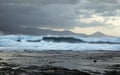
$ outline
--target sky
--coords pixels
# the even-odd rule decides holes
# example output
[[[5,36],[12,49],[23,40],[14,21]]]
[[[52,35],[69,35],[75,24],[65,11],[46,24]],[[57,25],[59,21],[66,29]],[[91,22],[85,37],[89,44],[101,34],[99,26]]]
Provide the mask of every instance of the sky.
[[[91,34],[96,32],[99,31],[105,34],[113,36],[120,36],[120,0],[0,0],[0,33],[3,33],[7,31],[12,32],[14,31],[12,30],[16,30],[16,33],[18,29],[27,28],[46,29],[58,31],[65,31],[63,30],[71,31],[77,33]]]

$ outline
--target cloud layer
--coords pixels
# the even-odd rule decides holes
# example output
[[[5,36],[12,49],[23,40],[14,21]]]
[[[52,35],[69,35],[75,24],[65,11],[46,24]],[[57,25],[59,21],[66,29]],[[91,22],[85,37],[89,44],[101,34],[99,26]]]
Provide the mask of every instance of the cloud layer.
[[[119,29],[120,27],[120,0],[101,0],[103,1],[97,0],[0,0],[0,31],[4,31],[11,30],[17,28],[27,27],[42,28],[59,29],[70,30],[78,31],[77,33],[79,33],[79,31],[80,30],[73,30],[77,27],[78,28],[87,28],[92,27],[93,29],[97,27],[101,27],[109,29],[108,30],[112,28]],[[100,30],[99,31],[110,34],[106,31]],[[119,35],[120,37],[120,33],[115,35]],[[84,33],[85,32],[80,32],[80,33]],[[90,33],[88,32],[87,32],[88,34]],[[97,31],[96,29],[95,31]]]

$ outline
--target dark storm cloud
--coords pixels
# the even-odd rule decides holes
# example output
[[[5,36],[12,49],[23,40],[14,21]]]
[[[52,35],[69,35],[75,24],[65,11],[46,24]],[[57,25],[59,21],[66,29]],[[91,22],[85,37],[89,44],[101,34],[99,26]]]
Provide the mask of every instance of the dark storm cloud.
[[[120,5],[119,0],[83,0],[0,0],[0,31],[8,31],[6,30],[12,31],[13,29],[15,30],[16,28],[21,29],[22,26],[31,27],[43,27],[60,28],[67,29],[76,27],[77,26],[82,27],[86,27],[104,25],[104,23],[100,23],[96,21],[88,24],[89,23],[82,23],[75,20],[78,20],[84,18],[89,18],[94,14],[100,14],[103,16],[114,16],[116,15],[116,11],[118,8],[118,10],[120,9]],[[79,17],[81,15],[84,17]]]
[[[1,22],[0,22],[2,26],[1,28],[5,27],[9,29],[8,25],[12,26],[16,26],[20,27],[23,26],[27,26],[44,27],[52,27],[56,28],[60,27],[62,28],[66,27],[67,28],[71,27],[70,25],[74,24],[73,20],[75,19],[76,15],[72,12],[70,11],[74,11],[72,10],[74,9],[69,7],[70,6],[72,7],[74,3],[75,4],[78,3],[78,0],[64,0],[66,1],[62,0],[34,0],[36,1],[30,0],[31,1],[26,0],[22,1],[23,0],[14,1],[16,0],[8,0],[10,1],[6,0],[1,0],[0,5],[1,3],[0,12],[0,18]],[[47,5],[42,5],[45,4]],[[58,4],[60,5],[57,5]],[[68,11],[65,11],[66,10]],[[63,15],[65,16],[62,16]]]
[[[11,3],[16,4],[33,4],[31,5],[36,4],[42,5],[46,4],[44,5],[49,4],[75,4],[79,2],[79,0],[0,0],[1,4],[7,4],[5,3],[11,4],[9,3],[13,4]]]

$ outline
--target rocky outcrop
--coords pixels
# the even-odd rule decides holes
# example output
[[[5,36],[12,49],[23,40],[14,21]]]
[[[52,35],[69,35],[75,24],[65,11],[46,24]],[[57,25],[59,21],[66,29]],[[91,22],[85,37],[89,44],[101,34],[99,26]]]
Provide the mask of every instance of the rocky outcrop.
[[[39,66],[41,67],[37,66],[32,66],[24,67],[20,67],[16,65],[13,66],[13,64],[9,64],[4,62],[1,62],[0,65],[1,66],[0,69],[0,75],[91,75],[88,73],[77,70],[71,70],[66,68],[53,66],[51,65]]]
[[[117,67],[117,69],[115,68],[116,66],[119,67],[119,65],[116,65],[112,66],[116,69],[109,71],[105,71],[105,73],[104,74],[98,73],[93,74],[92,72],[86,72],[88,71],[85,72],[74,69],[71,70],[71,69],[66,68],[58,66],[47,65],[39,66],[33,66],[21,67],[17,64],[11,64],[4,62],[0,62],[0,75],[120,75],[120,71]]]
[[[104,75],[120,75],[120,71],[115,70],[113,71],[106,71]]]

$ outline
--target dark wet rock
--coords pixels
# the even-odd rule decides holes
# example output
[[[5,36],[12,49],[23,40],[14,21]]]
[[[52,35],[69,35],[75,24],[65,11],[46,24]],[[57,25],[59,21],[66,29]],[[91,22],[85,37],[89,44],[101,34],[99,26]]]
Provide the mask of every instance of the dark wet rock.
[[[31,66],[18,68],[14,68],[14,69],[10,67],[5,67],[0,69],[0,75],[91,75],[89,73],[80,71],[78,70],[72,70],[65,68],[61,67],[57,67],[50,65],[46,65],[42,66],[38,67],[40,66]]]
[[[112,71],[105,71],[105,74],[103,75],[120,75],[120,64],[113,64],[115,65],[110,65],[106,67],[108,69]]]
[[[94,59],[93,62],[96,63],[98,61]]]
[[[32,65],[34,66],[22,67],[22,68],[26,70],[38,70],[42,69],[38,66],[36,66]]]
[[[1,57],[0,60],[3,60]]]
[[[113,69],[120,70],[120,64],[116,64],[112,65],[106,67],[109,69]]]
[[[21,39],[19,39],[15,41],[20,42],[21,42]]]
[[[97,53],[94,54],[93,52],[93,55],[89,55],[89,53],[86,57],[86,59],[92,60],[96,59],[103,60],[107,60],[108,58],[111,59],[116,57],[120,57],[120,56],[119,52],[114,52],[110,51],[112,52],[107,53],[109,52],[99,53],[95,54]]]
[[[62,69],[58,70],[60,69],[56,70],[48,70],[44,72],[44,75],[90,75],[90,74],[83,72],[81,72],[77,70],[72,70]]]
[[[29,75],[45,75],[41,72],[31,72],[33,73],[29,73]],[[28,74],[27,73],[27,75],[28,75]]]
[[[9,66],[9,64],[5,62],[0,62],[0,66]]]
[[[117,70],[113,71],[106,71],[104,75],[120,75],[120,71],[115,71]]]
[[[85,72],[82,72],[78,70],[72,70],[65,68],[61,67],[57,67],[50,65],[45,65],[40,67],[36,66],[32,66],[24,68],[25,69],[30,69],[28,70],[33,69],[33,72],[30,74],[35,75],[40,75],[38,74],[43,75],[91,75]]]
[[[2,67],[1,69],[0,67],[0,71],[9,71],[13,70],[9,67]]]
[[[49,66],[50,65],[56,63],[55,61],[48,61]]]
[[[24,72],[24,74],[27,73],[23,70],[19,69],[13,69],[9,67],[5,67],[7,68],[1,68],[0,71],[0,75],[23,75]]]
[[[3,66],[11,67],[15,67],[20,65],[18,64],[12,64],[5,62],[0,62],[0,66],[1,66],[5,67]]]

